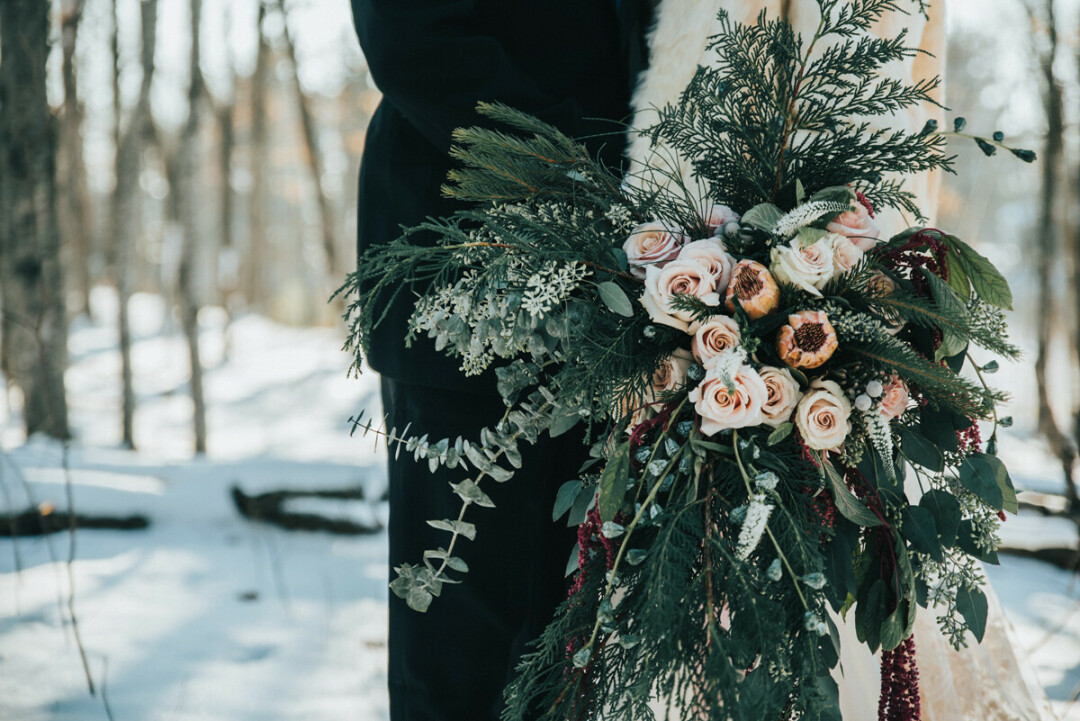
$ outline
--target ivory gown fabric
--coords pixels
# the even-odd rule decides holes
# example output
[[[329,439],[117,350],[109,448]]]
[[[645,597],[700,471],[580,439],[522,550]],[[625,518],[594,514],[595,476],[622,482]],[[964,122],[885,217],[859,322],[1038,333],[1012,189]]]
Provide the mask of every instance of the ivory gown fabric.
[[[992,589],[986,588],[990,602],[990,618],[983,643],[957,653],[939,631],[933,613],[920,608],[914,630],[921,683],[923,721],[1047,721],[1054,718],[1047,701],[1026,667],[1020,663],[1009,639],[1009,628]],[[820,18],[815,0],[660,0],[649,37],[650,64],[640,79],[634,98],[634,127],[645,128],[655,122],[657,109],[675,101],[698,67],[715,61],[706,48],[708,38],[721,32],[715,15],[723,8],[736,22],[752,23],[762,8],[773,17],[784,13],[803,37],[811,36]],[[842,637],[841,673],[834,672],[840,687],[842,715],[846,721],[871,721],[876,718],[880,678],[879,662],[855,637],[854,625],[836,618]],[[928,20],[919,14],[892,14],[873,27],[876,34],[893,36],[906,27],[910,43],[927,52],[889,66],[885,71],[909,81],[941,74],[944,68],[944,1],[933,1]],[[689,163],[667,150],[656,154],[645,137],[634,137],[628,152],[634,171],[640,172],[651,165],[677,165],[683,178],[691,178]],[[939,178],[933,173],[907,178],[908,188],[916,194],[916,203],[931,220],[936,213]],[[944,111],[931,106],[914,108],[889,120],[889,126],[916,131],[932,116],[944,125]],[[878,214],[878,221],[886,237],[913,224],[915,219],[890,211]],[[908,489],[909,498],[916,498],[919,490]]]

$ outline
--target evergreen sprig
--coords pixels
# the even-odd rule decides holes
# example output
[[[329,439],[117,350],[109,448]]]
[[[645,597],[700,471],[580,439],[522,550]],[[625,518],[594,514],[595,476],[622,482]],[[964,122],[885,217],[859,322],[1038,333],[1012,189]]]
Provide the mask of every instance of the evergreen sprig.
[[[910,83],[882,76],[886,64],[912,57],[918,50],[908,45],[906,35],[880,39],[868,33],[868,28],[885,13],[903,11],[897,0],[859,0],[850,4],[834,0],[817,0],[822,18],[812,38],[799,37],[786,22],[760,15],[755,25],[736,24],[724,11],[719,16],[722,31],[709,46],[716,56],[716,63],[699,69],[677,103],[661,109],[658,122],[647,131],[655,144],[668,144],[692,162],[696,176],[708,185],[712,196],[746,209],[767,201],[788,209],[796,202],[796,178],[811,192],[825,187],[851,184],[875,198],[880,207],[896,207],[921,217],[911,194],[890,178],[939,169],[950,170],[953,159],[944,152],[945,140],[942,136],[876,127],[867,118],[883,118],[919,104],[936,104],[932,97],[940,82],[935,77]]]

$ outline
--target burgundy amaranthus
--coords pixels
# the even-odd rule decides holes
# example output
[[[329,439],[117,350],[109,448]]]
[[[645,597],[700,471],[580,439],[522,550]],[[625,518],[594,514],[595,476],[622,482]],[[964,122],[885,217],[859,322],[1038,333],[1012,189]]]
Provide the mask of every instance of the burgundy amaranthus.
[[[982,442],[980,429],[976,421],[972,418],[972,425],[965,429],[956,431],[959,447],[964,453],[977,453],[981,451]]]
[[[915,270],[923,267],[943,280],[948,281],[949,277],[946,259],[949,251],[947,246],[932,234],[925,232],[919,232],[912,235],[904,245],[887,250],[881,259],[894,270],[903,274],[910,279],[919,295],[931,296],[926,280]],[[921,246],[926,246],[925,251]]]
[[[598,508],[594,507],[586,515],[585,521],[578,526],[577,537],[579,546],[578,561],[579,568],[574,581],[568,593],[568,598],[572,599],[579,594],[587,579],[588,569],[588,562],[594,550],[603,547],[605,555],[605,568],[610,571],[613,567],[617,551],[615,540],[604,537],[601,531],[603,525]],[[568,643],[566,649],[566,658],[571,658],[577,650],[582,639],[572,638]],[[616,522],[626,521],[625,517],[617,516]]]
[[[878,713],[878,721],[919,721],[921,714],[919,688],[919,676],[916,663],[914,637],[910,636],[893,650],[881,652],[881,686]]]

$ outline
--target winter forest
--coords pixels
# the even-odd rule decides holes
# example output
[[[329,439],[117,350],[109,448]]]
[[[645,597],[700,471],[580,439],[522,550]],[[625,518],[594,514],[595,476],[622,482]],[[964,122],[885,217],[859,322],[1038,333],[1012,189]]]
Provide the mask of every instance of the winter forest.
[[[380,98],[356,41],[348,0],[0,0],[0,566],[0,721],[385,719],[386,523],[384,448],[350,434],[352,416],[379,416],[377,375],[350,377],[340,305],[328,300],[355,262],[356,183],[367,123]],[[1016,300],[1010,323],[1024,359],[1002,366],[993,380],[1013,395],[1001,451],[1020,489],[1021,513],[1004,524],[1001,563],[985,570],[1015,631],[1014,641],[1063,718],[1080,719],[1080,258],[1080,4],[1072,0],[949,0],[946,105],[983,136],[998,130],[1040,156],[1034,165],[985,158],[975,145],[956,144],[959,176],[946,178],[937,225],[967,238],[1008,275]]]

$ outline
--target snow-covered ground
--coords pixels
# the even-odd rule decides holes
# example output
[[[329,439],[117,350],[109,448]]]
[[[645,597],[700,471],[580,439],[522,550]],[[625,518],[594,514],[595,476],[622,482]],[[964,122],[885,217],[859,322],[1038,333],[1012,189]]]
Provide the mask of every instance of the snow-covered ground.
[[[379,413],[376,377],[347,378],[339,330],[282,328],[254,315],[235,319],[225,336],[223,315],[207,312],[202,318],[210,435],[208,456],[192,460],[185,347],[159,298],[139,295],[134,302],[138,452],[119,450],[119,362],[112,327],[82,322],[73,329],[68,387],[76,438],[67,455],[75,509],[83,513],[145,514],[152,522],[146,531],[79,531],[74,539],[74,610],[98,694],[90,696],[70,622],[68,558],[72,551],[68,534],[0,541],[0,721],[288,721],[373,721],[385,719],[386,535],[353,537],[285,531],[244,520],[236,512],[228,492],[236,485],[249,494],[267,490],[364,488],[368,501],[305,500],[290,509],[384,522],[382,453],[368,440],[349,437],[348,417],[363,408]],[[1070,702],[1080,688],[1080,594],[1073,576],[1036,561],[1008,557],[987,572],[1017,630],[1017,642],[1064,717],[1080,719]],[[67,509],[63,446],[51,441],[22,438],[17,417],[0,407],[0,509],[6,512],[44,503]],[[1057,488],[1057,471],[1037,443],[1013,434],[1001,446],[1020,484],[1044,492]],[[1069,524],[1033,517],[1011,518],[1003,530],[1013,545],[1076,545],[1076,532]],[[97,297],[102,317],[109,316],[109,296]]]

